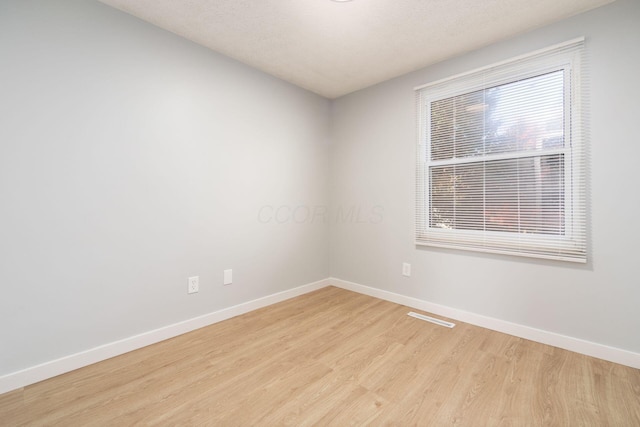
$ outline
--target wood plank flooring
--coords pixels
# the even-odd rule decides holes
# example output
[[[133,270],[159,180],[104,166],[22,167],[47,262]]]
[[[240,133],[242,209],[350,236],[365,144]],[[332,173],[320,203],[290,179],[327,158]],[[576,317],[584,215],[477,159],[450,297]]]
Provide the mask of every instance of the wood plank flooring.
[[[640,370],[634,369],[458,322],[453,330],[407,316],[409,308],[337,288],[329,287],[186,334],[19,390],[0,395],[0,426],[87,426],[168,425],[263,426],[359,425],[438,426],[460,425],[477,426],[640,426]]]

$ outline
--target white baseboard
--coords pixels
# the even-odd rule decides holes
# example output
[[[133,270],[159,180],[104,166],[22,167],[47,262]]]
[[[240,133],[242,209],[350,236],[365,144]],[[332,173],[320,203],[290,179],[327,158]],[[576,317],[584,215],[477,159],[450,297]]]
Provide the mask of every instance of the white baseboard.
[[[93,348],[38,365],[5,375],[0,377],[0,394],[14,390],[83,367],[156,343],[248,312],[326,287],[330,284],[329,278],[250,301],[197,317]]]
[[[375,288],[335,278],[329,278],[243,303],[164,327],[100,346],[15,372],[0,377],[0,394],[24,387],[31,384],[159,342],[236,316],[323,288],[330,285],[400,304],[434,314],[526,339],[557,347],[620,364],[640,369],[640,354],[567,336],[473,313]]]
[[[331,277],[330,282],[333,286],[378,298],[449,318],[526,339],[579,353],[631,367],[640,369],[640,354],[617,348],[530,327],[457,309],[407,296]]]

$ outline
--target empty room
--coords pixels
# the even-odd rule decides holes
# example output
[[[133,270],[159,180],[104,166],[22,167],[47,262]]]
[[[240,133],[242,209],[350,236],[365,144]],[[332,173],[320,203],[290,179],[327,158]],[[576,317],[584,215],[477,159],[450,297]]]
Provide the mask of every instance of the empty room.
[[[640,277],[638,273],[640,193],[634,155],[640,155],[640,0],[631,0],[0,0],[0,426],[115,426],[138,425],[291,426],[395,425],[400,426],[640,426]]]

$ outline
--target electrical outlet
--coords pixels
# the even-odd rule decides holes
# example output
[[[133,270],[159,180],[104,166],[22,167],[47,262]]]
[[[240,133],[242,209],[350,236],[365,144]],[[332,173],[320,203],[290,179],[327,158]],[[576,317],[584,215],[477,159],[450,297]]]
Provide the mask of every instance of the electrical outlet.
[[[232,276],[232,269],[226,269],[228,270],[224,270],[223,279],[223,285],[228,285],[232,284],[233,281]]]
[[[411,264],[407,263],[403,263],[402,266],[402,275],[408,277],[412,276],[411,275]]]
[[[199,276],[188,277],[188,294],[197,293],[199,290]]]

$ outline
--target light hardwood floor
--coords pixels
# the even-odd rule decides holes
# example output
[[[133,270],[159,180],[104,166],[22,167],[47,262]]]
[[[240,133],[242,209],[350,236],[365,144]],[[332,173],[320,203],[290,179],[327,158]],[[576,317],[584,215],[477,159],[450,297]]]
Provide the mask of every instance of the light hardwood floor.
[[[0,396],[0,425],[124,426],[129,425],[199,425],[242,426],[312,425],[527,426],[640,426],[640,370],[633,369],[458,322],[453,330],[407,316],[407,307],[331,287],[259,310]]]

